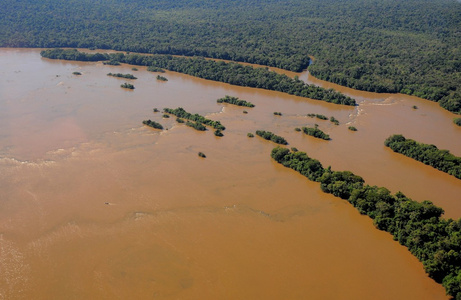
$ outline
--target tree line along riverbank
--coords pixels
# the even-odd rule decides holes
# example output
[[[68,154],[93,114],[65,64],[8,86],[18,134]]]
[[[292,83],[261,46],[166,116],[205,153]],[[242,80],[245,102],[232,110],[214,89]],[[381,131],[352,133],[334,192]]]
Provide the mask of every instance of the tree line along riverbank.
[[[348,201],[362,214],[369,216],[378,229],[389,232],[395,240],[408,248],[410,252],[422,262],[428,275],[436,281],[443,284],[447,293],[457,299],[461,298],[461,219],[455,220],[442,218],[443,209],[434,205],[429,201],[418,202],[412,200],[401,193],[391,194],[389,190],[383,187],[365,185],[363,178],[348,171],[334,171],[329,167],[325,169],[318,160],[311,158],[304,152],[291,151],[285,148],[277,147],[272,150],[271,157],[279,163],[298,172],[310,180],[319,182],[322,191]]]
[[[307,84],[297,78],[293,79],[285,75],[276,73],[265,68],[255,68],[251,66],[244,66],[237,63],[228,63],[220,61],[206,60],[202,58],[192,58],[176,57],[169,55],[147,55],[118,53],[114,54],[99,53],[91,54],[80,52],[75,49],[49,49],[41,52],[42,57],[53,59],[60,59],[78,61],[113,61],[135,65],[147,66],[165,69],[205,79],[227,83],[240,86],[258,88],[282,92],[298,96],[332,103],[353,106],[357,105],[355,100],[343,94],[332,89],[326,89],[313,85]]]

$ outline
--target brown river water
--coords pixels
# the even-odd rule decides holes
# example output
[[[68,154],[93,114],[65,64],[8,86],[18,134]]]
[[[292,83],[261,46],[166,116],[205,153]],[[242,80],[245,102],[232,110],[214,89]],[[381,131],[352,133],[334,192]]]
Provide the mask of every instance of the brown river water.
[[[361,215],[347,202],[321,192],[319,185],[272,161],[269,153],[276,144],[246,135],[259,129],[271,131],[286,138],[289,144],[337,170],[349,170],[364,177],[368,184],[388,187],[393,192],[401,191],[414,200],[430,200],[444,208],[446,217],[461,218],[461,180],[391,151],[382,144],[388,136],[396,133],[461,155],[461,129],[451,122],[455,116],[429,101],[409,96],[361,92],[317,80],[304,73],[285,73],[315,84],[336,89],[357,99],[358,107],[346,107],[269,91],[231,86],[166,71],[167,82],[159,82],[144,67],[120,66],[42,59],[37,49],[0,49],[0,287],[0,299],[446,299],[445,290],[426,275],[421,263],[387,233],[375,229],[370,219]],[[179,107],[221,122],[227,127],[222,138],[214,137],[212,130],[199,132],[153,112],[152,108]],[[331,136],[331,141],[320,140],[295,132],[293,128],[315,124]],[[215,99],[230,95],[255,103],[255,108],[245,108],[217,104]],[[309,112],[336,117],[341,125],[306,117]],[[158,121],[169,130],[159,131],[142,126],[145,119]],[[109,73],[132,73],[139,79],[127,80],[105,76]],[[127,81],[135,85],[135,90],[123,90],[119,85]],[[357,133],[347,130],[350,125],[357,127]],[[281,111],[283,116],[273,116],[274,111]],[[197,157],[200,150],[207,158]]]

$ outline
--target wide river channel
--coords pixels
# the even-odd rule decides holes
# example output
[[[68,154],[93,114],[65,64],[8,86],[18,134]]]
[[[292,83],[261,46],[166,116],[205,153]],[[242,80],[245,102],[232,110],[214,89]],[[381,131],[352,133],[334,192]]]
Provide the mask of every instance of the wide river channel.
[[[421,263],[387,233],[377,230],[369,219],[343,200],[322,192],[319,185],[276,163],[269,156],[275,144],[257,137],[249,138],[246,133],[267,130],[284,137],[290,144],[335,170],[349,170],[363,177],[368,184],[387,187],[393,192],[400,191],[416,201],[429,200],[444,209],[446,218],[461,218],[461,180],[394,152],[384,146],[384,140],[393,133],[443,148],[461,157],[461,128],[451,122],[455,116],[429,101],[399,94],[379,94],[356,91],[312,78],[308,73],[284,73],[324,87],[333,88],[355,98],[359,105],[353,108],[264,90],[233,86],[166,71],[167,82],[155,80],[157,75],[140,66],[136,72],[128,65],[115,66],[44,59],[37,49],[0,49],[0,299],[447,299],[444,288],[426,275]],[[212,130],[200,132],[152,110],[179,107],[221,122],[227,128],[221,138],[214,136]],[[295,131],[295,127],[315,125],[330,135],[331,141],[319,140]],[[254,109],[215,103],[227,94],[255,103]],[[309,113],[334,116],[340,124],[307,117]],[[143,126],[142,120],[156,120],[166,128],[162,131]],[[138,80],[128,80],[106,76],[108,72],[134,74]],[[136,88],[130,91],[119,86],[126,81]],[[207,158],[197,157],[200,150]],[[347,130],[354,125],[359,131]]]

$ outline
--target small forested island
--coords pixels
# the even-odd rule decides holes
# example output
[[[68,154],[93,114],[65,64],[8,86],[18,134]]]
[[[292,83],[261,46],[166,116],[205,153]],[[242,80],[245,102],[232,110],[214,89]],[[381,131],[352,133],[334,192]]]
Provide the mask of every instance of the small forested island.
[[[254,136],[254,134],[252,133],[247,133],[247,137],[253,138]]]
[[[287,145],[288,143],[283,137],[276,135],[273,133],[269,131],[256,130],[256,135],[257,135],[267,140],[269,140],[278,144]]]
[[[436,281],[443,284],[448,294],[458,299],[461,295],[461,255],[457,254],[461,252],[461,218],[456,220],[442,218],[443,209],[434,205],[430,201],[416,202],[399,192],[393,196],[387,188],[365,185],[363,178],[348,171],[332,171],[330,167],[324,168],[318,160],[311,158],[304,152],[291,152],[287,148],[277,147],[272,150],[271,157],[276,161],[284,166],[295,170],[309,179],[320,183],[322,191],[348,201],[362,214],[369,216],[378,229],[389,232],[399,243],[407,247],[411,253],[419,259],[423,264],[426,272]]]
[[[198,152],[198,156],[202,158],[206,158],[206,155],[202,152]]]
[[[143,124],[151,127],[157,129],[163,129],[163,126],[161,124],[154,121],[152,121],[149,119],[150,120],[145,120],[142,122]]]
[[[74,75],[82,75],[82,73],[80,72],[76,72],[78,71],[71,73]]]
[[[348,129],[351,131],[357,131],[357,128],[353,126],[349,126]]]
[[[308,114],[307,115],[307,116],[313,118],[315,117],[322,120],[328,120],[328,118],[324,115],[320,114],[316,114],[310,113]]]
[[[454,156],[447,150],[440,150],[434,145],[420,143],[410,139],[406,139],[403,135],[393,135],[385,140],[385,146],[389,147],[395,152],[399,153],[433,167],[439,170],[454,176],[459,179],[461,179],[461,157]]]
[[[125,83],[121,85],[122,88],[131,89],[131,90],[135,89],[134,85],[127,83]]]
[[[318,125],[316,123],[314,128],[310,127],[302,127],[302,131],[307,135],[326,140],[330,140],[331,139],[329,135],[323,132],[322,130],[318,129]]]
[[[242,100],[237,97],[234,97],[226,95],[225,97],[218,99],[217,98],[217,103],[226,103],[236,105],[238,106],[251,107],[251,108],[255,106],[255,105],[250,102],[245,101],[247,100]]]
[[[282,116],[282,113],[280,112],[273,112],[273,115],[280,116]]]
[[[457,126],[461,126],[461,118],[456,118],[453,120],[454,124],[456,124]]]
[[[160,75],[157,75],[156,79],[157,77],[157,80],[162,81],[167,81],[169,80],[165,77]]]
[[[114,73],[108,73],[107,76],[117,77],[118,78],[132,79],[133,79],[133,80],[138,78],[136,77],[131,74]]]
[[[339,119],[338,121],[335,117],[331,116],[330,118],[330,122],[334,123],[335,125],[339,125]]]
[[[115,61],[133,65],[152,66],[186,74],[197,77],[231,84],[241,86],[259,88],[287,93],[289,94],[332,103],[353,106],[357,105],[355,100],[343,94],[332,89],[325,89],[315,85],[307,84],[296,78],[291,78],[283,74],[278,74],[265,68],[255,68],[251,66],[246,66],[232,62],[228,63],[220,61],[207,60],[203,58],[195,58],[177,57],[169,55],[148,55],[116,53],[106,54],[97,53],[93,54],[82,53],[75,49],[58,49],[41,50],[42,57],[53,59],[57,59],[81,61]]]
[[[206,118],[198,114],[193,114],[189,113],[182,108],[180,107],[179,107],[175,109],[165,108],[164,109],[165,112],[176,116],[176,117],[185,119],[196,122],[196,123],[200,123],[213,127],[214,129],[225,130],[225,127],[218,121],[214,121]]]
[[[224,135],[220,129],[217,129],[214,131],[214,135],[218,137],[223,137]]]

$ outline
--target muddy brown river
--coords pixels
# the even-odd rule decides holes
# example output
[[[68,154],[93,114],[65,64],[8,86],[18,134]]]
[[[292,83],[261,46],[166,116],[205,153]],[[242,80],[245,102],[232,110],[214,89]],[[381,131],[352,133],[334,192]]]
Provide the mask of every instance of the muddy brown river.
[[[371,219],[361,215],[347,202],[321,192],[319,185],[272,161],[269,153],[276,144],[246,135],[259,129],[271,131],[286,138],[290,147],[295,147],[336,170],[349,170],[363,177],[369,184],[388,187],[392,192],[401,191],[414,200],[429,200],[444,208],[446,218],[461,218],[461,180],[391,151],[382,144],[388,136],[398,133],[421,142],[434,144],[461,157],[461,129],[451,122],[455,116],[431,102],[410,96],[361,92],[317,80],[306,73],[285,73],[325,87],[331,87],[355,98],[359,106],[346,107],[265,90],[237,87],[166,71],[167,82],[156,81],[157,74],[140,67],[134,72],[129,65],[116,66],[42,59],[37,49],[0,49],[0,287],[0,299],[447,299],[444,288],[426,275],[421,263],[387,233],[374,228]],[[200,132],[153,112],[152,108],[179,107],[223,123],[227,127],[222,138],[215,137],[212,130]],[[316,124],[332,137],[331,141],[318,140],[294,131],[296,127]],[[256,104],[253,109],[215,103],[225,95],[236,96]],[[167,130],[159,131],[141,125],[146,118],[162,123]],[[307,117],[309,112],[339,119],[340,125]],[[109,72],[134,74],[138,80],[128,80],[106,76]],[[123,82],[133,83],[135,90],[120,89]],[[358,132],[349,131],[347,126],[356,126]],[[199,150],[207,155],[205,159],[198,157]],[[281,111],[283,116],[273,116],[274,111]]]

